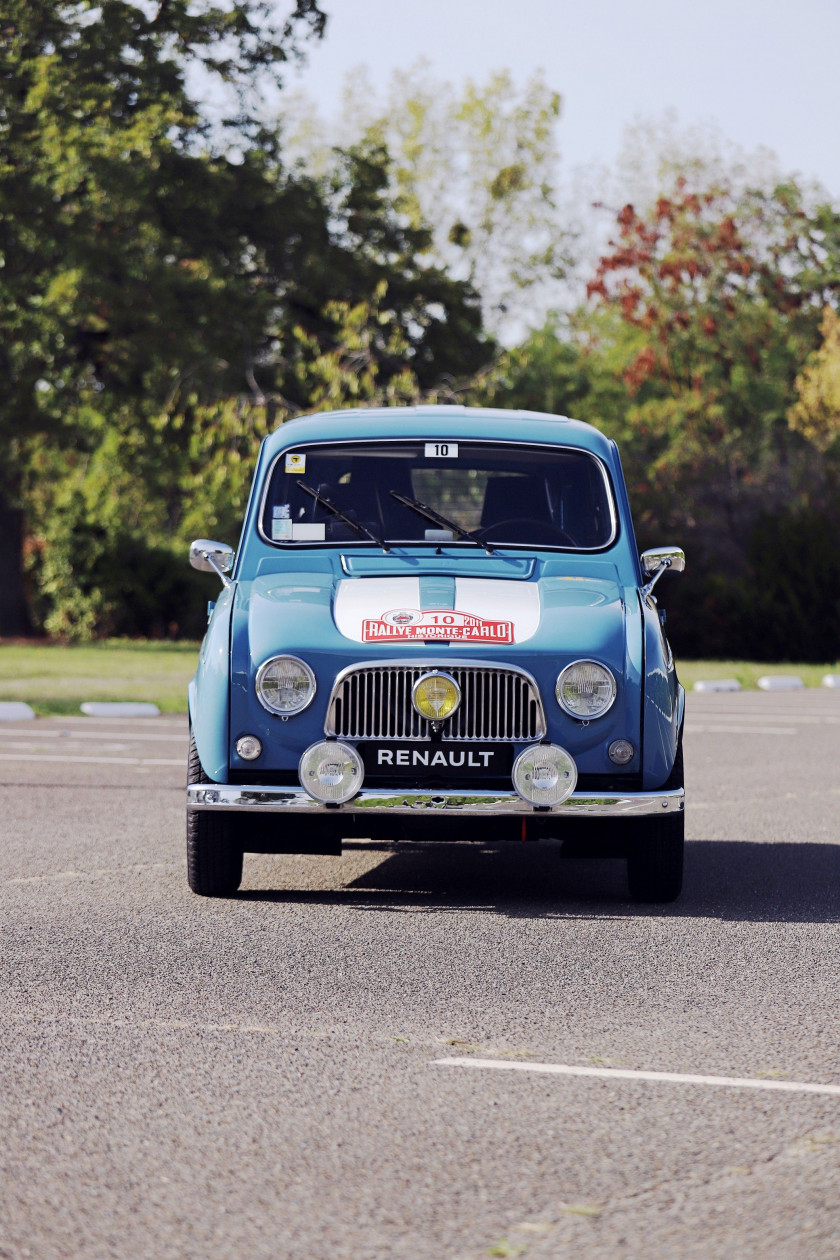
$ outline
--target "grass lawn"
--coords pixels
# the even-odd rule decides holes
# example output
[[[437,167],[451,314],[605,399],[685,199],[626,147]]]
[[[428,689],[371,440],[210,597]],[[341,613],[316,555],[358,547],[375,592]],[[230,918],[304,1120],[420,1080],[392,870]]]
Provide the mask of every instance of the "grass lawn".
[[[0,700],[24,700],[40,715],[77,714],[84,701],[142,701],[156,703],[163,713],[185,713],[187,683],[196,670],[198,643],[143,642],[139,641],[106,641],[83,645],[0,643]]]
[[[109,641],[86,645],[0,643],[0,700],[27,701],[39,715],[78,714],[82,702],[95,700],[118,701],[135,700],[156,703],[163,712],[178,713],[186,712],[186,686],[196,667],[198,643]],[[677,661],[681,683],[689,690],[697,679],[737,678],[743,687],[755,687],[758,676],[775,673],[800,675],[807,686],[819,686],[824,673],[840,673],[840,663],[817,665],[789,664],[773,665],[734,661]]]
[[[682,685],[689,691],[696,680],[737,679],[743,688],[755,688],[758,677],[775,674],[800,676],[807,687],[820,686],[825,674],[840,674],[840,662],[821,665],[792,663],[773,664],[738,661],[688,661],[677,657],[677,670]]]

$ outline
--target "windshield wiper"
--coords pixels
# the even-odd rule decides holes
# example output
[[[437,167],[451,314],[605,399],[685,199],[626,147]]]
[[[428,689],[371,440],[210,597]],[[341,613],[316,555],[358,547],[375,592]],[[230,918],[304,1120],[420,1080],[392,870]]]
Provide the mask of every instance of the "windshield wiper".
[[[467,539],[483,549],[489,554],[494,554],[494,548],[487,542],[474,533],[465,529],[421,501],[410,498],[392,489],[389,494],[399,502],[433,523],[450,530],[459,537]]]
[[[378,544],[387,554],[391,551],[387,543],[361,524],[348,516],[329,499],[313,488],[301,481],[297,481],[297,486],[310,495],[321,505],[360,536],[366,536]]]

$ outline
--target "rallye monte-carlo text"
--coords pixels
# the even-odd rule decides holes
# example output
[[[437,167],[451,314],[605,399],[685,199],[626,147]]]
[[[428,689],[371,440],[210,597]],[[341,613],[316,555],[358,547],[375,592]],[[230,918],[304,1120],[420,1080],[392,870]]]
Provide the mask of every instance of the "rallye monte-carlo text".
[[[324,413],[288,422],[263,441],[238,551],[203,538],[191,545],[191,564],[217,573],[225,587],[214,605],[189,694],[190,742],[187,796],[188,877],[195,893],[228,896],[241,884],[244,852],[340,853],[342,839],[568,840],[577,855],[609,852],[626,858],[630,892],[637,900],[672,901],[681,889],[684,823],[682,744],[684,699],[652,589],[662,573],[684,569],[684,554],[674,546],[638,554],[617,446],[597,429],[569,418],[519,411],[423,406]]]

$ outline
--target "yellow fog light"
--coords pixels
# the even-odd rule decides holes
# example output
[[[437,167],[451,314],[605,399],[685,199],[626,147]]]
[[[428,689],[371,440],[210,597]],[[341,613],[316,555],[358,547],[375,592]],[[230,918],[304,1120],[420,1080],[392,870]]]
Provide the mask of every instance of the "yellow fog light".
[[[413,686],[412,693],[412,701],[415,711],[424,718],[434,722],[440,722],[450,717],[458,708],[461,698],[461,690],[457,682],[451,675],[441,672],[422,675]]]

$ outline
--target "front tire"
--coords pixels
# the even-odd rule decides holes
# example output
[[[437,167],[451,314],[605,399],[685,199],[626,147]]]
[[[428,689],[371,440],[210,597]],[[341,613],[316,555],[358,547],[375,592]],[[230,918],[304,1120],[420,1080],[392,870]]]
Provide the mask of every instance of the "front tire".
[[[637,902],[666,903],[676,900],[682,889],[683,875],[685,814],[682,810],[678,813],[652,817],[640,822],[638,834],[631,840],[627,860],[628,882],[632,898]]]
[[[234,831],[234,819],[222,812],[188,809],[186,828],[188,885],[194,893],[208,897],[222,897],[234,895],[241,883],[243,870],[243,848]],[[211,782],[204,772],[199,759],[194,738],[191,733],[188,763],[188,784]]]

